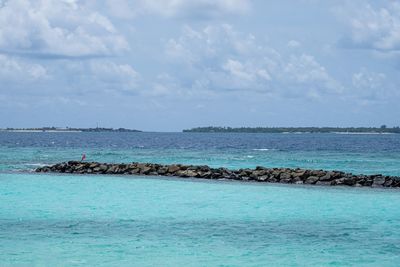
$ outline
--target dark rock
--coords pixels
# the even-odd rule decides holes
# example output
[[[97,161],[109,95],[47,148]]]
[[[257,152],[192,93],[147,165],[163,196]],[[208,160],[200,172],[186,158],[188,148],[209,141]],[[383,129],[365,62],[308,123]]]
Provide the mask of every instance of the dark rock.
[[[180,169],[181,170],[187,170],[188,168],[188,166],[183,165],[179,164],[177,165]]]
[[[159,175],[163,175],[167,173],[168,172],[168,168],[160,167],[162,168],[159,168],[157,172]]]
[[[344,182],[345,178],[343,177],[341,178],[334,179],[333,181],[331,181],[332,186],[333,185],[344,185]]]
[[[178,171],[179,170],[180,170],[179,166],[175,165],[172,165],[168,166],[168,172],[170,173],[174,173]]]
[[[129,174],[139,174],[140,173],[140,169],[138,168],[132,168],[131,170],[130,168]]]
[[[255,170],[260,171],[261,170],[262,171],[267,170],[267,168],[262,166],[256,166]]]
[[[109,166],[108,166],[107,170],[104,172],[107,174],[111,174],[115,173],[115,172],[117,168],[117,166],[113,165]]]
[[[195,177],[199,174],[198,173],[192,170],[189,170],[189,169],[185,171],[187,176],[190,177]]]
[[[209,172],[210,171],[210,167],[208,166],[199,166],[200,171],[205,172]]]
[[[325,172],[321,170],[311,170],[310,173],[311,176],[314,176],[321,177],[325,175]]]
[[[119,174],[142,175],[155,175],[174,176],[224,180],[241,180],[245,181],[254,180],[260,182],[267,182],[274,183],[278,182],[283,183],[327,185],[344,185],[357,187],[362,186],[385,187],[400,187],[400,177],[377,175],[355,175],[338,171],[311,170],[282,168],[267,168],[259,166],[254,169],[247,169],[231,170],[224,168],[211,168],[207,166],[183,165],[178,164],[164,165],[147,163],[111,164],[92,162],[69,161],[48,166],[39,167],[35,171],[40,172],[76,173],[83,174]]]
[[[207,171],[205,172],[199,173],[199,177],[202,178],[211,178],[212,172],[211,171]]]
[[[319,177],[317,176],[312,176],[308,177],[305,181],[306,184],[315,184],[319,179]]]
[[[217,179],[222,178],[222,174],[219,172],[214,172],[216,171],[212,172],[211,177],[213,179]]]
[[[174,175],[181,177],[189,177],[186,172],[187,171],[181,170],[179,170],[175,172]]]
[[[334,179],[332,173],[333,172],[327,172],[327,173],[319,178],[320,181],[330,181]]]
[[[303,183],[303,180],[299,177],[297,176],[292,179],[292,183],[300,184],[299,183],[299,182]]]
[[[292,179],[290,178],[283,178],[285,179],[280,179],[279,183],[280,182],[281,183],[291,183]]]
[[[373,179],[369,177],[362,182],[360,183],[364,186],[372,186],[373,182]]]
[[[94,168],[98,167],[99,165],[99,163],[89,163],[89,168],[93,169]]]
[[[98,167],[101,172],[105,172],[107,170],[108,166],[104,164],[100,164]]]
[[[306,179],[309,175],[309,173],[305,170],[296,170],[296,172],[292,174],[293,178],[295,178],[295,179],[299,178],[299,180],[302,180]]]
[[[383,185],[385,182],[385,177],[381,176],[375,176],[374,180],[373,178],[373,182],[372,186],[375,187],[379,187],[383,186]]]
[[[290,173],[286,172],[280,174],[280,179],[283,180],[291,180],[291,176]]]
[[[393,180],[389,178],[387,178],[384,184],[383,185],[383,186],[388,187],[389,187],[393,184]]]
[[[230,175],[230,179],[236,180],[240,180],[240,178],[236,173],[232,172]]]
[[[393,178],[393,182],[392,187],[400,187],[400,178]]]
[[[140,174],[149,174],[152,170],[152,168],[148,166],[143,166],[145,167],[140,168]]]
[[[356,181],[354,177],[346,177],[344,178],[343,179],[343,183],[346,185],[352,186],[352,185],[356,184]]]
[[[248,172],[242,171],[237,175],[240,177],[247,177],[248,174],[246,173]]]
[[[257,180],[259,176],[260,175],[254,174],[256,173],[251,173],[249,177],[250,178],[253,180]]]
[[[258,177],[257,180],[258,181],[262,182],[267,181],[268,177],[267,175],[265,175]]]

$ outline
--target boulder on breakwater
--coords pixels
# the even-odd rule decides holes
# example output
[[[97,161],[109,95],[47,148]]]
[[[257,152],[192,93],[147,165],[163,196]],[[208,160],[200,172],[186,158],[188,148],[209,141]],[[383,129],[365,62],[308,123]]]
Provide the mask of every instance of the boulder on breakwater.
[[[164,165],[153,163],[136,163],[138,162],[116,164],[91,162],[70,161],[48,166],[37,168],[35,172],[75,173],[73,174],[105,174],[128,175],[172,176],[186,178],[220,179],[250,181],[275,183],[298,184],[325,185],[332,185],[330,186],[342,185],[359,187],[363,186],[372,187],[400,187],[400,177],[379,175],[358,175],[337,171],[312,170],[296,168],[297,169],[285,168],[267,168],[259,166],[254,169],[245,169],[231,170],[224,168],[212,168],[208,166],[185,165],[179,164]]]

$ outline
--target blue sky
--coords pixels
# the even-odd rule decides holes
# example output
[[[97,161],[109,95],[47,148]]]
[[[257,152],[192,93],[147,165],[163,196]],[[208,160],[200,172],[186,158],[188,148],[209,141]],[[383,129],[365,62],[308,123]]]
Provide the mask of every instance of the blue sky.
[[[28,127],[45,126],[94,127],[98,124],[105,127],[123,127],[154,131],[178,131],[185,128],[200,126],[360,126],[400,125],[400,1],[301,0],[297,1],[229,0],[106,0],[102,1],[46,0],[31,1],[21,0],[0,0],[0,127]]]

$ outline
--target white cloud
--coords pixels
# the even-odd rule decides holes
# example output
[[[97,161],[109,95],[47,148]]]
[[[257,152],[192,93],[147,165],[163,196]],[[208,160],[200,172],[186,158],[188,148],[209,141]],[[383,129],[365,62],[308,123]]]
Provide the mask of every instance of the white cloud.
[[[169,75],[165,73],[163,73],[158,75],[150,90],[143,92],[147,95],[154,96],[165,96],[173,94],[175,96],[180,95],[181,93],[181,89],[177,82],[174,78]]]
[[[375,89],[379,88],[386,79],[386,75],[383,73],[378,73],[370,72],[365,69],[360,70],[362,71],[353,74],[352,81],[353,85],[357,88],[365,89],[367,88],[371,89]]]
[[[96,59],[78,60],[61,60],[52,65],[51,68],[53,79],[57,81],[57,89],[54,93],[56,94],[65,95],[66,93],[70,95],[105,95],[103,94],[118,95],[135,94],[140,92],[141,76],[130,64],[122,63],[117,63],[109,59],[101,58],[94,58]]]
[[[370,101],[375,101],[384,99],[398,95],[398,93],[395,87],[391,85],[386,74],[378,72],[373,72],[363,68],[358,72],[353,74],[352,79],[353,90],[352,93],[356,98],[366,99]]]
[[[197,30],[189,27],[185,27],[181,36],[168,40],[165,50],[167,56],[178,68],[176,76],[180,78],[187,89],[220,91],[229,90],[235,90],[256,91],[278,95],[315,97],[321,93],[332,93],[337,94],[341,93],[342,87],[313,56],[294,52],[287,55],[270,46],[264,42],[259,41],[254,35],[237,32],[230,25],[210,26]]]
[[[70,60],[44,61],[45,65],[35,63],[31,63],[25,58],[12,57],[0,54],[0,79],[2,86],[0,86],[0,91],[4,91],[11,95],[15,93],[19,95],[23,94],[44,97],[60,99],[63,97],[74,97],[86,95],[108,95],[112,96],[142,93],[144,88],[139,87],[142,81],[140,74],[130,65],[125,63],[117,63],[110,60],[101,58],[82,60]],[[29,86],[24,85],[29,84]]]
[[[335,93],[335,90],[338,94],[342,89],[340,85],[327,73],[326,69],[317,62],[314,57],[306,54],[299,55],[301,56],[291,55],[289,62],[285,65],[284,72],[286,78],[292,81],[296,84],[308,84],[316,86],[320,86],[321,89],[328,89]]]
[[[98,60],[90,62],[90,71],[92,79],[98,83],[98,85],[107,90],[116,92],[135,93],[137,89],[140,80],[140,76],[133,67],[127,64],[117,64],[113,62],[104,60]]]
[[[85,57],[111,55],[124,51],[128,49],[128,44],[122,35],[119,34],[107,17],[104,16],[97,12],[88,9],[77,1],[72,0],[68,1],[44,0],[39,1],[17,0],[6,1],[0,9],[0,50],[9,53],[15,53],[23,55],[67,57]]]
[[[288,47],[291,48],[297,48],[301,46],[301,43],[298,41],[294,40],[290,40],[287,44]]]
[[[164,17],[177,17],[200,18],[210,18],[219,17],[226,14],[242,14],[248,12],[251,7],[250,0],[189,0],[191,1],[183,0],[140,0],[136,1],[120,0],[109,0],[108,3],[109,8],[114,15],[123,18],[131,18],[141,14],[153,14],[160,15]]]
[[[248,72],[245,68],[243,64],[238,61],[230,59],[229,58],[225,64],[224,64],[222,68],[233,76],[238,78],[240,80],[254,81],[254,75],[252,72]]]
[[[384,51],[396,51],[400,50],[400,3],[395,1],[391,1],[385,7],[375,8],[369,4],[365,4],[362,6],[357,6],[357,9],[347,14],[347,18],[351,29],[350,45],[362,48]]]
[[[47,69],[43,66],[39,64],[25,62],[19,59],[0,54],[0,79],[3,83],[7,81],[16,82],[27,82],[36,81],[48,78]]]

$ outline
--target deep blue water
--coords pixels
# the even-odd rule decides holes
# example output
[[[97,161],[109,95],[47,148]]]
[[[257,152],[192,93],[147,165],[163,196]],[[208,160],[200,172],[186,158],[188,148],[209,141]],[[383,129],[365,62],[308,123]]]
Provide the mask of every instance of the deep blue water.
[[[380,173],[391,175],[400,175],[400,135],[393,134],[375,135],[314,134],[213,134],[191,133],[0,133],[0,169],[9,170],[33,168],[40,164],[47,164],[81,158],[82,153],[86,153],[88,161],[129,162],[133,161],[171,163],[206,164],[218,167],[222,166],[231,168],[252,167],[259,165],[270,167],[301,167],[331,169],[337,169],[350,172],[371,174]]]
[[[358,173],[379,173],[400,175],[400,135],[279,134],[205,134],[183,133],[4,133],[0,134],[0,266],[239,266],[400,266],[400,190],[384,190],[365,188],[339,188],[230,182],[218,182],[144,177],[36,174],[31,172],[36,166],[80,158],[82,153],[86,153],[88,160],[111,162],[150,162],[204,164],[236,168],[257,166],[302,167],[336,169]]]

